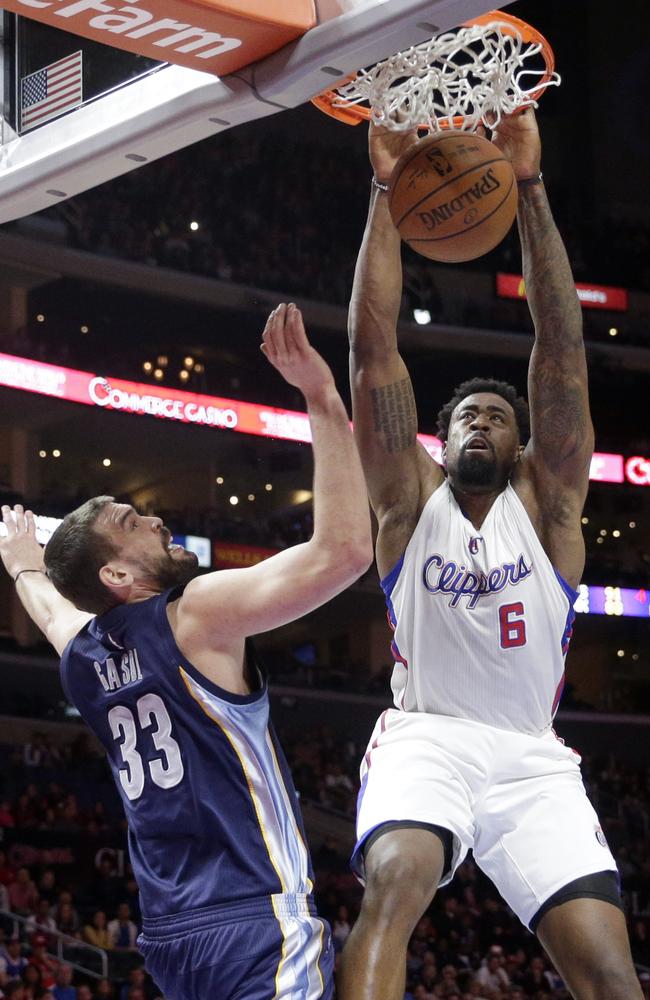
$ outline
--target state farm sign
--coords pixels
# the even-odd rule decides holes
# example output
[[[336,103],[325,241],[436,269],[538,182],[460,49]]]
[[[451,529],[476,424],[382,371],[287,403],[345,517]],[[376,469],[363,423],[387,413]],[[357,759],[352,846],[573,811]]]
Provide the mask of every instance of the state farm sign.
[[[161,61],[166,61],[224,76],[261,59],[302,35],[316,24],[313,0],[292,0],[271,5],[262,0],[133,0],[125,4],[101,0],[2,0],[2,8],[69,32]]]

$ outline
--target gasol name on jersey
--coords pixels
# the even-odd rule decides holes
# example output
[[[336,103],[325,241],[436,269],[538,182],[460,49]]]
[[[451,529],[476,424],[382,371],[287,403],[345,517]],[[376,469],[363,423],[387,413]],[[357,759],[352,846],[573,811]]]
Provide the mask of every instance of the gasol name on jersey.
[[[118,657],[108,657],[102,664],[96,660],[92,664],[102,685],[106,692],[117,690],[143,679],[136,648],[126,651]]]
[[[533,572],[532,559],[528,564],[522,552],[516,562],[505,562],[491,569],[487,573],[472,571],[464,565],[446,559],[441,555],[436,553],[426,559],[423,569],[423,584],[430,593],[452,595],[448,606],[455,608],[463,596],[469,597],[466,607],[470,609],[475,608],[480,598],[492,593],[500,593],[508,584],[516,585]]]

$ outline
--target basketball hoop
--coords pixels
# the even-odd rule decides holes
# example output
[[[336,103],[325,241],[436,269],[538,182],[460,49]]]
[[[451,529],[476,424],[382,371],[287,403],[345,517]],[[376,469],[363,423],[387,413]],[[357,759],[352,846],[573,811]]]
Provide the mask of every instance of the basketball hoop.
[[[321,111],[354,126],[368,120],[398,131],[416,127],[433,131],[450,128],[474,131],[481,124],[493,129],[503,117],[525,106],[537,106],[538,99],[548,86],[560,85],[560,78],[554,68],[554,54],[547,40],[535,29],[521,20],[498,10],[487,13],[380,62],[369,69],[360,71],[312,100]]]

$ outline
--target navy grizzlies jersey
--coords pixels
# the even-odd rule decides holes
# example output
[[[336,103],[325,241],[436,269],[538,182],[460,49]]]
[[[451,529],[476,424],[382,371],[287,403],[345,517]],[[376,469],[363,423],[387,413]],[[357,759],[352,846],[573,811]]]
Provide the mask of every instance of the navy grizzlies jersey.
[[[184,658],[175,643],[166,610],[168,602],[181,596],[180,588],[141,602],[120,606],[89,622],[67,647],[61,661],[62,682],[67,695],[105,747],[128,821],[131,862],[140,888],[142,915],[152,918],[279,893],[310,894],[314,885],[295,793],[288,769],[269,721],[269,702],[265,679],[260,674],[260,688],[247,696],[232,695],[209,681]]]

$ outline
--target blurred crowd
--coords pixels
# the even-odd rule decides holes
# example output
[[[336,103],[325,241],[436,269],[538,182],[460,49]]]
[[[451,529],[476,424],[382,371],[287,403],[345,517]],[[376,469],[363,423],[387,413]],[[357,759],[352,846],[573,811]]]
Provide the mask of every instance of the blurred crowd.
[[[225,132],[217,138],[182,150],[64,203],[69,242],[79,247],[104,254],[305,296],[345,304],[367,209],[369,165],[360,144],[327,148],[324,140],[293,137],[288,158],[285,134],[274,131],[263,134],[250,130]],[[577,278],[650,291],[650,232],[641,220],[634,223],[577,211],[568,191],[560,187],[552,191],[554,212],[562,229]],[[491,269],[512,270],[520,255],[514,232],[483,265]]]
[[[161,995],[143,969],[136,943],[140,918],[137,887],[125,857],[125,831],[118,798],[110,789],[106,765],[86,741],[60,747],[37,733],[26,745],[3,749],[0,826],[6,849],[0,851],[0,946],[0,997],[12,1000],[154,1000]],[[569,993],[535,938],[520,925],[469,855],[451,886],[440,892],[413,932],[408,952],[406,1000],[475,1000],[567,1000]],[[352,841],[359,761],[364,748],[323,728],[299,736],[284,734],[283,740],[300,798],[330,815],[350,833],[347,838],[329,835],[313,847],[319,910],[331,923],[337,956],[341,951],[358,915],[362,889],[346,865]],[[634,958],[646,995],[650,997],[650,768],[638,768],[613,759],[583,759],[584,780],[619,865]],[[84,945],[104,950],[108,958],[108,977],[88,975],[90,960]],[[64,864],[53,849],[28,851],[28,844],[68,845]],[[81,845],[91,843],[93,850],[83,854]]]

